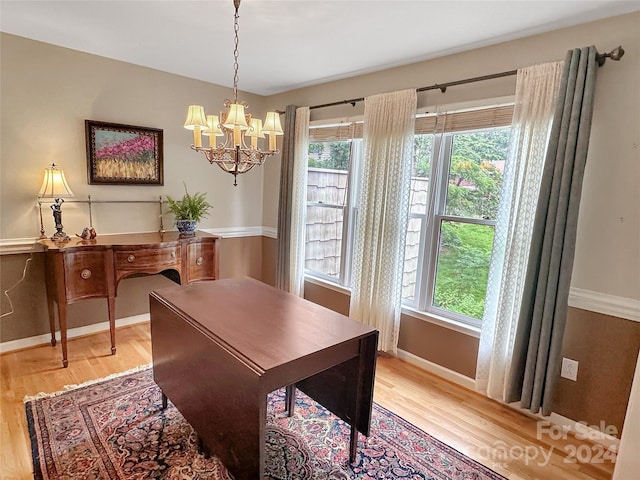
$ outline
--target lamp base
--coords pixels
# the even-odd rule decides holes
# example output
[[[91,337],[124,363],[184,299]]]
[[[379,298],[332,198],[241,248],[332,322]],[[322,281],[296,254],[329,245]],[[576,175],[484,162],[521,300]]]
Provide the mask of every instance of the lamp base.
[[[70,237],[64,232],[61,229],[55,232],[50,239],[55,242],[66,242],[70,240]]]
[[[57,242],[68,242],[70,239],[68,235],[63,231],[62,218],[62,214],[61,207],[65,200],[61,198],[55,198],[55,203],[51,207],[53,214],[55,225],[56,231],[51,238],[52,241]]]

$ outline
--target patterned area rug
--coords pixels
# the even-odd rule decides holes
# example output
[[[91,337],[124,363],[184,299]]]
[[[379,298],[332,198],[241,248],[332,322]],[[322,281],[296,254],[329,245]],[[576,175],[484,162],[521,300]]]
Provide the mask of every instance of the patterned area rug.
[[[152,370],[147,368],[51,395],[41,395],[26,402],[26,411],[32,445],[35,479],[229,479],[233,478],[216,457],[206,458],[198,453],[196,434],[172,404],[165,410],[161,410],[161,394],[152,377]],[[304,394],[298,393],[294,417],[288,418],[284,413],[284,389],[268,395],[267,470],[268,479],[312,479],[319,480],[408,478],[413,479],[483,480],[505,478],[467,457],[378,405],[374,404],[371,436],[360,438],[356,462],[351,466],[348,461],[348,451],[350,427]]]

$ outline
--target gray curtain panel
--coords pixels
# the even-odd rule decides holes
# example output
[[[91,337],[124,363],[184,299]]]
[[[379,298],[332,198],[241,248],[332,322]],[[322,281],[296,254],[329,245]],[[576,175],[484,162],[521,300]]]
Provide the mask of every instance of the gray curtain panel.
[[[526,279],[506,397],[507,402],[521,401],[521,406],[536,413],[541,409],[543,415],[550,415],[554,389],[560,370],[562,341],[566,322],[568,299],[574,256],[578,214],[591,125],[596,77],[598,66],[595,47],[587,47],[567,52],[543,174],[534,226]]]
[[[281,159],[281,173],[278,216],[277,237],[276,287],[288,291],[289,289],[289,257],[291,238],[291,228],[292,194],[291,187],[293,182],[293,178],[295,127],[295,119],[297,106],[293,105],[286,106],[283,145]]]

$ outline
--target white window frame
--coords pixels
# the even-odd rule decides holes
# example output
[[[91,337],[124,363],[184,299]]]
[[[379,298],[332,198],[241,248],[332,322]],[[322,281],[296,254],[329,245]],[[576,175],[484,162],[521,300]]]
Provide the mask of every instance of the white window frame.
[[[327,208],[343,209],[343,220],[341,240],[340,271],[339,275],[337,279],[322,272],[305,268],[305,275],[347,288],[350,288],[352,256],[353,247],[358,210],[356,203],[359,188],[360,168],[362,153],[363,143],[362,139],[347,140],[350,144],[350,150],[349,167],[347,175],[347,196],[344,206],[335,204],[328,204],[320,202],[305,202],[306,207],[313,206]],[[310,142],[313,143],[324,143],[322,142]]]
[[[428,204],[424,214],[409,214],[413,218],[420,218],[422,224],[421,229],[421,239],[418,262],[421,267],[416,277],[416,288],[413,301],[404,301],[403,305],[426,313],[435,315],[477,328],[480,328],[481,320],[435,306],[433,302],[435,293],[435,286],[441,227],[443,221],[491,226],[495,227],[497,221],[487,219],[446,215],[447,192],[453,147],[453,138],[457,135],[490,131],[495,128],[485,128],[465,131],[459,131],[440,134],[434,136],[431,157],[431,169],[429,179]]]
[[[498,127],[466,130],[434,135],[427,208],[424,214],[409,213],[409,218],[420,218],[422,222],[418,263],[420,269],[416,276],[416,288],[413,301],[403,301],[402,306],[404,312],[422,320],[473,336],[478,337],[481,320],[436,307],[432,305],[436,275],[437,247],[439,241],[440,221],[449,220],[464,223],[485,224],[495,226],[496,221],[444,215],[446,204],[446,191],[449,175],[440,175],[441,171],[449,171],[450,154],[447,160],[446,170],[439,157],[443,154],[443,148],[448,148],[455,134],[474,133],[490,130]],[[353,139],[349,173],[349,192],[345,215],[350,220],[343,222],[343,244],[342,255],[346,255],[341,261],[341,278],[337,280],[317,272],[305,269],[305,278],[312,283],[325,286],[330,289],[350,295],[350,273],[355,230],[357,224],[358,208],[354,203],[358,193],[362,159],[363,139]],[[498,107],[502,105],[513,104],[514,96],[507,96],[497,98],[466,102],[438,107],[441,112],[451,112],[465,109]],[[312,126],[332,126],[350,120],[344,119],[329,121],[320,121],[312,122]],[[434,111],[434,107],[418,109],[417,117]],[[359,143],[358,155],[354,155],[353,145]],[[436,186],[432,188],[434,182]]]

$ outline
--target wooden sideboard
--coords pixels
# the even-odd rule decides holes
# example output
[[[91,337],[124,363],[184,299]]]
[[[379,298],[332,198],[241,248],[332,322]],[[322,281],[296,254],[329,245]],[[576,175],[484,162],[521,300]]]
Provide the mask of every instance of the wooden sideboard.
[[[102,235],[93,240],[73,239],[65,243],[48,240],[39,240],[45,249],[45,264],[47,296],[52,346],[56,346],[55,329],[55,303],[59,323],[64,368],[68,366],[67,349],[67,305],[79,301],[92,298],[107,298],[112,355],[116,353],[115,330],[115,299],[119,282],[125,277],[136,274],[163,274],[177,283],[184,284],[204,280],[213,280],[219,277],[218,249],[219,237],[202,232],[184,237],[177,232],[149,232],[130,234]]]

